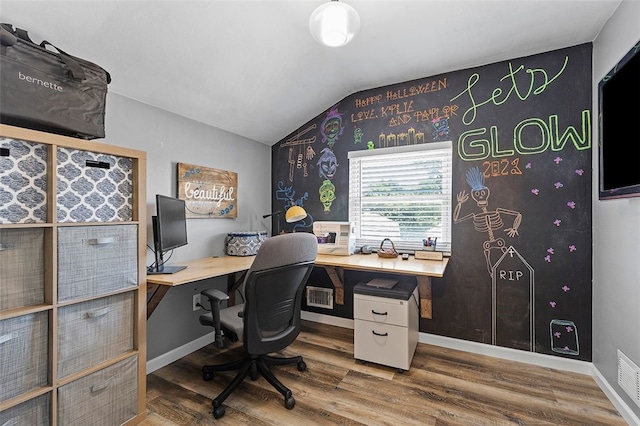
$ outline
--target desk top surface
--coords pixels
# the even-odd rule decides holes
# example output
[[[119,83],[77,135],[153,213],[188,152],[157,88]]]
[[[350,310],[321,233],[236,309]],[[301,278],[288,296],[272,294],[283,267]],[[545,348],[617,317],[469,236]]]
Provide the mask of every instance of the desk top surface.
[[[172,274],[161,274],[147,275],[147,283],[154,284],[173,286],[184,284],[210,278],[217,277],[248,270],[253,262],[255,256],[222,256],[218,257],[210,257],[187,261],[179,262],[178,264],[187,268]]]
[[[448,261],[448,257],[441,261],[427,260],[419,260],[412,257],[408,260],[403,260],[399,257],[395,258],[381,258],[374,254],[367,255],[357,254],[349,256],[342,256],[319,254],[316,260],[316,266],[328,266],[339,267],[347,269],[363,270],[392,273],[439,277],[443,277]],[[147,283],[161,285],[174,286],[248,270],[256,256],[222,256],[220,257],[210,257],[188,261],[178,263],[188,268],[172,274],[147,275]]]
[[[382,258],[374,254],[356,254],[349,256],[342,256],[319,254],[316,260],[316,265],[321,266],[328,266],[341,267],[347,269],[365,270],[372,271],[427,276],[442,277],[448,264],[449,258],[445,258],[441,261],[416,259],[411,256],[408,260],[404,260],[399,256],[395,258]]]

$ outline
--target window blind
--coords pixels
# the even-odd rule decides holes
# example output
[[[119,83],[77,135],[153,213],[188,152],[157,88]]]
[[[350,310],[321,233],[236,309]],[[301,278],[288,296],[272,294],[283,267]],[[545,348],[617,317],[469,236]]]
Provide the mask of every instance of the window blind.
[[[428,237],[437,238],[437,251],[451,251],[452,155],[451,142],[436,142],[416,145],[349,152],[349,220],[355,223],[356,239],[357,247],[367,244],[377,249],[384,238],[390,238],[398,250],[414,250],[422,248],[422,241]]]

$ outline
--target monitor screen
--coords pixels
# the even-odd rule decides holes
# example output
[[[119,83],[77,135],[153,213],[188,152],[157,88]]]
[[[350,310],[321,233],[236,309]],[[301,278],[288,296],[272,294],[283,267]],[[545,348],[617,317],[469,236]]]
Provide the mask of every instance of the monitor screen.
[[[186,213],[185,206],[186,201],[158,194],[156,196],[157,222],[159,234],[159,243],[162,251],[173,249],[187,244]]]
[[[168,274],[173,273],[185,268],[184,266],[173,266],[169,267],[164,265],[164,253],[168,251],[187,244],[186,214],[185,201],[179,199],[157,194],[156,197],[156,209],[157,215],[152,217],[153,225],[154,246],[155,256],[155,264],[148,268],[148,273],[155,274]]]

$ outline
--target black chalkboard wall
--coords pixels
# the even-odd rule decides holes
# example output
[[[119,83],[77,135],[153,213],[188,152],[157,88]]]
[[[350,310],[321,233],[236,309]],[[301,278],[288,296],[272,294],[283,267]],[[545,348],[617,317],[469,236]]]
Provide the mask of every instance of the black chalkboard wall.
[[[433,280],[433,320],[421,319],[420,331],[450,337],[582,360],[591,361],[592,225],[591,110],[592,98],[591,43],[569,48],[355,93],[328,109],[273,146],[273,210],[281,210],[293,204],[302,205],[310,214],[306,220],[292,226],[281,217],[272,229],[310,231],[314,220],[348,221],[348,151],[428,142],[452,140],[454,173],[452,251],[445,278]],[[320,313],[353,318],[347,295],[345,306]],[[473,196],[474,190],[484,190],[486,205]],[[331,288],[330,281],[319,271],[314,276]],[[344,284],[348,293],[353,282]]]

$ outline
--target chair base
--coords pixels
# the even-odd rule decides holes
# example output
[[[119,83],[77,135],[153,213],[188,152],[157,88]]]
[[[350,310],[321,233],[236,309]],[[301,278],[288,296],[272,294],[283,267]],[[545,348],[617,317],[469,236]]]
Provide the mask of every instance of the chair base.
[[[269,367],[275,365],[283,365],[296,364],[299,371],[306,371],[306,364],[301,356],[289,357],[277,357],[266,355],[248,355],[244,358],[236,361],[218,365],[206,365],[202,367],[203,380],[208,381],[212,380],[214,372],[238,370],[237,374],[227,386],[212,402],[214,418],[219,419],[224,415],[225,411],[223,403],[227,398],[240,384],[249,375],[254,382],[261,374],[284,398],[284,404],[287,409],[292,409],[295,405],[295,401],[290,390],[276,378]]]

